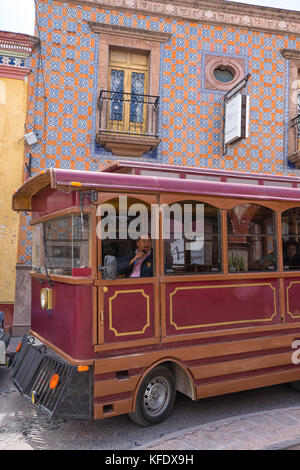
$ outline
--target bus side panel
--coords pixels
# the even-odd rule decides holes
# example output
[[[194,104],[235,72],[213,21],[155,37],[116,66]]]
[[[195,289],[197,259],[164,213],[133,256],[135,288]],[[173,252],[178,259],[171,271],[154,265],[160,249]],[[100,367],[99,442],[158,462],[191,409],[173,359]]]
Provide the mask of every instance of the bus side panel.
[[[197,393],[197,399],[217,396],[241,391],[270,386],[278,384],[291,382],[300,380],[300,374],[299,367],[293,365],[293,368],[284,368],[270,372],[263,371],[259,374],[249,374],[248,376],[244,377],[219,381],[220,382],[211,382],[206,384],[196,385]]]
[[[295,322],[300,321],[300,281],[299,277],[297,278],[288,278],[284,279],[284,287],[286,310],[286,322]]]
[[[32,307],[31,330],[50,343],[75,359],[81,359],[90,358],[94,356],[92,337],[92,287],[88,285],[76,285],[54,282],[53,290],[53,309],[48,311],[41,308],[40,299],[40,292],[43,287],[48,287],[47,283],[40,284],[38,279],[32,278]]]
[[[282,383],[300,380],[300,372],[299,365],[293,364],[292,357],[293,352],[292,344],[295,339],[300,337],[300,327],[288,330],[277,330],[255,334],[250,337],[246,334],[231,335],[227,337],[207,339],[206,344],[189,344],[176,347],[175,344],[164,350],[155,350],[137,354],[125,354],[108,358],[102,358],[95,361],[94,375],[94,417],[98,419],[133,411],[134,405],[134,398],[142,375],[156,364],[165,363],[172,368],[171,363],[173,362],[190,372],[196,392],[197,399]]]
[[[153,284],[146,284],[120,285],[116,284],[108,287],[108,290],[104,297],[104,339],[105,343],[118,342],[149,338],[154,337],[154,288]]]
[[[166,287],[165,299],[166,303],[166,336],[203,331],[237,328],[247,326],[256,326],[281,323],[281,317],[279,309],[279,283],[278,279],[220,281],[216,281],[192,282],[167,282]]]
[[[130,367],[128,370],[126,367],[126,356],[124,356],[125,362],[123,365],[124,369],[120,369],[121,365],[117,367],[116,371],[113,362],[111,365],[111,372],[103,374],[95,374],[94,379],[94,390],[93,394],[94,398],[94,418],[97,419],[133,412],[133,404],[134,392],[141,377],[143,369]],[[99,367],[99,362],[104,361],[107,365],[111,360],[102,358],[104,359],[94,361],[96,366]]]

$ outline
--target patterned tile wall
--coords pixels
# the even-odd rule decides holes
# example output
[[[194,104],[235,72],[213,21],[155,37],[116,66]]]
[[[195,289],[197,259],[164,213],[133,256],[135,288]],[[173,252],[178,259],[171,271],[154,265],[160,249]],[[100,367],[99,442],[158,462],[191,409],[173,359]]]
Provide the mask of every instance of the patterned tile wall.
[[[102,163],[117,158],[96,144],[97,91],[98,71],[101,59],[98,55],[100,35],[90,31],[88,21],[173,33],[171,39],[161,46],[160,81],[160,132],[161,142],[156,150],[144,155],[141,160],[164,163],[252,172],[261,172],[281,174],[294,174],[295,170],[287,161],[287,135],[289,71],[287,62],[280,54],[281,48],[300,49],[300,38],[289,35],[257,32],[239,28],[195,23],[157,16],[147,16],[126,11],[115,11],[83,5],[63,3],[50,0],[38,2],[38,30],[42,48],[33,57],[31,65],[33,72],[29,85],[28,129],[35,131],[40,141],[32,150],[32,170],[34,174],[42,169],[52,167],[96,171]],[[223,102],[223,92],[207,88],[204,79],[206,54],[243,59],[246,73],[252,73],[246,89],[251,98],[250,121],[250,137],[228,147],[228,155],[222,156]],[[21,232],[19,261],[30,264],[30,231],[25,215]]]

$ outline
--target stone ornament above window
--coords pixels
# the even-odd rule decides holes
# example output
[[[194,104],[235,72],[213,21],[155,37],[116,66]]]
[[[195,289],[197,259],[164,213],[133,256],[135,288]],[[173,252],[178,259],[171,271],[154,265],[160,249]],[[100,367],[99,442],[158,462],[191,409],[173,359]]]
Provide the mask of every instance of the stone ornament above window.
[[[208,89],[218,90],[226,92],[229,90],[244,77],[245,73],[244,68],[244,60],[240,58],[225,57],[212,55],[208,54],[205,59],[205,88]]]

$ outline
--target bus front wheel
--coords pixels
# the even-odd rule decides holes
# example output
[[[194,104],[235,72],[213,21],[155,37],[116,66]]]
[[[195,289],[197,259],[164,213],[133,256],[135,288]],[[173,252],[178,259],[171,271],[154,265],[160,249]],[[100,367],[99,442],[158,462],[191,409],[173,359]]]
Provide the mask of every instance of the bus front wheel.
[[[135,411],[129,415],[134,422],[142,426],[149,426],[157,424],[165,420],[169,416],[174,404],[176,393],[175,379],[171,371],[167,367],[159,366],[149,372],[149,373],[144,379],[140,386],[137,394]]]

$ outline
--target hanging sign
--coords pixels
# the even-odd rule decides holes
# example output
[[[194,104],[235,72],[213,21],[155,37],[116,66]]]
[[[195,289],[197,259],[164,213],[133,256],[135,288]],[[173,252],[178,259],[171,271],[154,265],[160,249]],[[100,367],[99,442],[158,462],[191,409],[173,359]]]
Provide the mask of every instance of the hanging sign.
[[[249,137],[249,96],[245,95],[242,95],[242,89],[245,88],[250,77],[248,73],[246,76],[224,95],[224,104],[223,127],[223,155],[227,154],[227,145],[232,143],[239,139]]]
[[[224,135],[224,145],[232,143],[237,140],[243,138],[247,138],[249,133],[248,129],[249,123],[249,96],[237,94],[225,103],[225,112]]]

